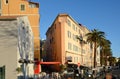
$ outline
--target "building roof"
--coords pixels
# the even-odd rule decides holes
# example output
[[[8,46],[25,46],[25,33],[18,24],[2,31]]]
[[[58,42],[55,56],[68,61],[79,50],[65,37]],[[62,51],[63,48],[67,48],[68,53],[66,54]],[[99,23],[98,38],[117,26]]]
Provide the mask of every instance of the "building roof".
[[[24,1],[31,2],[29,3],[39,4],[39,3],[31,1],[32,0],[22,0]]]
[[[49,28],[48,29],[46,33],[47,35],[47,33],[52,27],[51,26],[53,26],[54,23],[59,16],[67,16],[75,23],[83,29],[85,30],[85,29],[89,31],[85,26],[75,21],[70,15],[65,13],[60,13],[62,14],[58,14],[58,16],[57,16],[52,24]]]
[[[31,3],[39,5],[39,3],[30,1],[28,2]]]
[[[37,7],[39,7],[39,3],[30,1],[27,2],[37,5]]]

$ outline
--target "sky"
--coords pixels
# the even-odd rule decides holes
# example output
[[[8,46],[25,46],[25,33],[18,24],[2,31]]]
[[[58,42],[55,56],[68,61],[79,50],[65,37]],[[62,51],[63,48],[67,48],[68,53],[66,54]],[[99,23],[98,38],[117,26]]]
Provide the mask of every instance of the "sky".
[[[46,35],[45,34],[47,30],[51,25],[55,19],[58,14],[62,13],[66,13],[70,15],[76,22],[80,23],[85,26],[90,30],[97,29],[100,31],[101,31],[105,32],[106,36],[107,39],[111,41],[111,47],[113,55],[113,56],[118,57],[120,57],[120,35],[119,37],[120,31],[120,0],[30,0],[33,1],[38,2],[40,5],[40,11],[39,9],[40,17],[40,38],[42,39],[46,39]]]

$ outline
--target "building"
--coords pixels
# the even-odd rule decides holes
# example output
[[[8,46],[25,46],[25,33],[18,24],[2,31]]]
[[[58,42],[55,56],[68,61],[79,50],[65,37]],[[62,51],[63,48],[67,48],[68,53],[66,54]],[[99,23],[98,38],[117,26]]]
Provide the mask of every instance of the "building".
[[[64,64],[69,61],[72,61],[68,63],[72,63],[77,64],[84,66],[91,67],[93,66],[93,49],[90,43],[84,42],[86,41],[86,37],[85,34],[89,32],[90,32],[86,27],[81,24],[77,23],[72,17],[67,14],[59,14],[54,21],[47,31],[46,34],[46,43],[47,45],[46,50],[48,61],[58,61],[62,63],[60,64]],[[83,42],[78,40],[78,36],[79,37],[83,40],[85,41]]]
[[[39,22],[40,18],[39,13],[39,4],[34,2],[30,2],[29,0],[0,0],[0,16],[27,16],[31,27],[34,35],[34,56],[36,60],[40,60],[40,42],[39,27]]]
[[[28,1],[30,0],[0,0],[0,18],[1,22],[0,27],[1,25],[6,23],[8,27],[9,27],[15,31],[17,35],[17,32],[18,34],[18,27],[16,27],[21,25],[19,25],[20,21],[19,23],[19,18],[22,17],[23,19],[23,23],[21,24],[24,24],[20,26],[22,26],[26,25],[28,30],[28,28],[32,29],[30,30],[33,34],[32,33],[33,37],[33,43],[32,41],[34,48],[33,47],[34,51],[34,60],[38,60],[39,62],[40,58],[40,43],[39,26],[39,22],[40,18],[39,13],[39,3]],[[16,49],[14,50],[14,54],[16,51],[16,54],[13,56],[14,55],[9,55],[8,52],[10,50],[2,50],[5,49],[5,48],[1,46],[0,48],[3,48],[1,49],[0,50],[2,52],[7,52],[6,54],[0,53],[1,54],[0,57],[0,69],[4,68],[5,66],[5,75],[5,79],[16,79],[15,77],[18,77],[15,74],[16,74],[16,70],[13,77],[13,75],[12,71],[10,74],[11,69],[13,72],[13,68],[9,69],[6,68],[7,67],[13,66],[15,67],[17,66],[18,68],[18,70],[20,65],[17,65],[18,60],[17,60],[15,56],[16,56],[20,59],[21,59],[21,54],[20,57],[16,55],[18,55],[20,54],[17,54],[17,50],[19,53],[21,52]],[[15,43],[17,44],[13,44],[16,46],[13,46],[15,48],[19,48],[19,41],[17,37],[15,40]],[[6,61],[9,60],[10,60],[9,57],[4,57],[1,56],[5,56],[7,55],[11,57],[17,61],[13,61],[13,62],[11,65],[9,61]],[[15,30],[9,26],[12,26],[8,24],[8,22],[9,24],[9,22],[14,24],[13,21],[13,20],[17,22],[14,23],[17,25],[13,25],[17,28]],[[28,70],[29,69],[33,69],[34,68],[36,70],[39,66],[37,66],[33,67],[33,65],[32,64],[32,68],[30,66],[30,68],[28,66]],[[13,42],[8,42],[9,41],[5,42],[9,44],[6,45],[9,45]],[[24,71],[23,75],[26,74],[27,76],[27,72],[25,73]],[[32,76],[34,71],[30,71],[32,74]],[[4,28],[6,25],[2,27],[0,28]],[[6,59],[4,58],[8,59],[5,61],[2,60],[4,60]],[[18,35],[15,36],[19,36],[19,33]],[[25,18],[26,21],[24,21]],[[26,38],[27,40],[29,39],[27,38]],[[27,45],[31,44],[30,42],[29,44]],[[25,35],[24,33],[23,36]],[[25,53],[24,50],[23,52]],[[25,42],[27,43],[27,41]],[[0,43],[2,43],[1,41]],[[13,49],[12,46],[11,47]],[[28,56],[27,58],[29,58]],[[6,32],[7,34],[7,31]],[[31,41],[28,41],[29,42]],[[11,51],[12,53],[12,50]]]
[[[34,60],[33,41],[33,33],[27,16],[22,16],[24,17],[18,16],[0,16],[0,79],[23,79],[24,75],[29,77],[34,77],[34,64],[32,63],[26,64],[20,63],[18,62],[22,59],[25,60],[29,60],[33,61]],[[22,72],[23,71],[25,72]]]
[[[100,61],[100,47],[98,47],[96,51],[96,62],[98,63],[95,65],[100,67],[101,66]]]

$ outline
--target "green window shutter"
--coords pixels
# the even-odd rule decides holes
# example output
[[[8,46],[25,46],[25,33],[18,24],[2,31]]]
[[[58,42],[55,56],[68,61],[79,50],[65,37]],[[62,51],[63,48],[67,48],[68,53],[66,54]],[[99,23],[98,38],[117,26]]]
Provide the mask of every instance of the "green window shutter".
[[[5,79],[5,66],[1,67],[0,68],[0,79]]]

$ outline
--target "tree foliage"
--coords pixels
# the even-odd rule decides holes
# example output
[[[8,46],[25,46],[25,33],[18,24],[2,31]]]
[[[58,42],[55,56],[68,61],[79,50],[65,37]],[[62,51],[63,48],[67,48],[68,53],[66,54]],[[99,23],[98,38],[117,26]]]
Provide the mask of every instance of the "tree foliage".
[[[108,61],[110,62],[110,65],[114,66],[117,62],[115,57],[109,57]]]
[[[87,42],[92,43],[94,47],[94,69],[96,66],[96,62],[97,64],[96,57],[96,51],[98,46],[100,46],[100,43],[102,39],[105,39],[105,33],[96,29],[92,29],[94,30],[90,30],[92,31],[86,34],[87,38]]]

